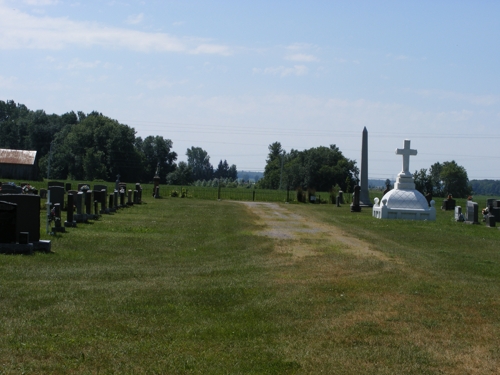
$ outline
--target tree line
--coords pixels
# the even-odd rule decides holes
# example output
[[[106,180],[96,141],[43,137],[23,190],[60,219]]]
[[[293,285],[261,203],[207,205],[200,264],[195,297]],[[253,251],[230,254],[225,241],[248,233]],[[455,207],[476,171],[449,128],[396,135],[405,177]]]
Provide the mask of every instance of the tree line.
[[[423,194],[430,194],[437,197],[444,197],[448,195],[458,198],[466,198],[474,192],[469,182],[467,172],[464,167],[459,165],[453,160],[451,162],[447,161],[442,163],[436,162],[428,169],[421,169],[413,174],[415,184],[415,188]]]
[[[275,142],[268,146],[269,151],[263,176],[258,182],[258,186],[262,188],[273,189],[309,189],[319,191],[329,191],[336,186],[346,192],[352,192],[354,187],[359,181],[359,170],[356,165],[356,162],[345,157],[336,145],[331,145],[327,147],[322,146],[301,151],[292,149],[290,152],[286,152],[282,147],[280,142]]]
[[[178,154],[172,151],[173,142],[160,136],[136,137],[135,129],[95,111],[87,114],[73,111],[58,115],[48,115],[42,110],[32,111],[22,104],[17,104],[13,100],[0,102],[0,148],[23,150],[35,150],[39,156],[40,175],[56,179],[85,180],[114,180],[118,174],[123,181],[150,182],[157,172],[161,182],[180,182],[187,185],[198,180],[218,178],[237,179],[237,167],[221,160],[216,169],[212,166],[208,152],[198,147],[192,147],[185,152],[189,161],[176,163]]]

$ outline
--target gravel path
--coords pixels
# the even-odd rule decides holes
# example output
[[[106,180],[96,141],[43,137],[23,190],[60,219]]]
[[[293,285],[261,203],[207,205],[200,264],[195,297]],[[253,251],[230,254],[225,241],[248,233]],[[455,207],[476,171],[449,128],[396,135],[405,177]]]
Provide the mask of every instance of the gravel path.
[[[316,221],[309,217],[305,218],[287,209],[286,205],[264,202],[237,202],[245,205],[249,210],[258,217],[257,222],[263,228],[255,234],[266,236],[276,240],[276,247],[277,251],[290,253],[295,257],[300,257],[317,254],[314,243],[320,243],[323,248],[329,246],[338,250],[348,252],[360,256],[371,256],[385,260],[389,260],[384,254],[371,248],[370,244],[348,235],[340,229],[331,225]]]

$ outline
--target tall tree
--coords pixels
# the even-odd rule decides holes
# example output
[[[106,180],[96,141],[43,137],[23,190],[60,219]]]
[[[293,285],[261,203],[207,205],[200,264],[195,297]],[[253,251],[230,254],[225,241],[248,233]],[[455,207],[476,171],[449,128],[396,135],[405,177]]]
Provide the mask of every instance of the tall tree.
[[[266,162],[263,178],[259,182],[259,186],[266,189],[278,189],[282,178],[281,172],[282,158],[286,154],[282,147],[280,142],[275,142],[268,146],[269,152]]]
[[[214,172],[213,166],[210,162],[210,157],[206,151],[199,147],[192,147],[187,150],[186,154],[188,158],[188,165],[191,170],[193,180],[209,180],[213,178]]]
[[[152,179],[157,168],[159,165],[159,176],[162,181],[166,181],[166,176],[171,172],[175,170],[175,161],[177,158],[177,154],[171,150],[174,143],[169,139],[165,139],[161,136],[148,136],[142,141],[140,138],[136,140],[136,145],[142,153],[144,167],[141,179],[147,181]]]

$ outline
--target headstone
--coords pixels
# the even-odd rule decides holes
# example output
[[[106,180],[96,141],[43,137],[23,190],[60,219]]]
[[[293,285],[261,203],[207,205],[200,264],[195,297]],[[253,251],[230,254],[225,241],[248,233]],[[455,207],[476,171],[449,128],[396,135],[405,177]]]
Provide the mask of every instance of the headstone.
[[[26,232],[19,233],[16,244],[17,222],[17,204],[9,202],[0,201],[0,253],[9,254],[33,254],[33,244],[28,243],[29,234]]]
[[[353,197],[353,201],[350,207],[351,212],[361,212],[360,199],[360,186],[358,185],[356,185],[354,189]]]
[[[340,207],[340,196],[337,196],[336,199],[336,206],[339,207]]]
[[[338,196],[340,199],[340,204],[344,204],[344,201],[343,192],[344,191],[340,190],[339,189]]]
[[[465,222],[469,224],[479,224],[478,217],[478,204],[475,202],[469,200],[467,201],[466,214],[466,220]]]
[[[47,185],[48,187],[49,188],[53,186],[63,187],[63,188],[65,187],[65,183],[64,182],[54,181],[49,181]]]
[[[123,188],[119,191],[120,199],[120,207],[125,207],[125,190]]]
[[[142,188],[140,184],[141,183],[136,183],[136,185],[135,190],[138,191],[138,197],[137,202],[133,202],[137,204],[143,203],[142,202]]]
[[[65,227],[76,227],[76,222],[74,219],[74,201],[76,197],[76,195],[70,194],[68,190],[67,205],[67,219],[64,224]]]
[[[109,201],[108,208],[109,212],[115,212],[116,210],[115,206],[114,205],[114,193],[110,193],[109,196]]]
[[[495,199],[496,198],[491,198],[487,200],[487,206],[489,214],[494,216],[496,222],[500,222],[500,201]]]
[[[82,191],[78,192],[77,192],[76,196],[73,194],[74,199],[76,208],[76,214],[74,214],[74,220],[78,223],[83,223],[87,221],[86,216],[83,212],[84,208],[84,194]]]
[[[127,203],[128,207],[129,206],[133,205],[132,196],[132,190],[128,190]]]
[[[55,215],[55,220],[54,225],[56,225],[52,228],[52,232],[56,233],[57,232],[65,232],[65,227],[61,225],[61,207],[59,203],[55,203],[54,205]]]
[[[445,211],[454,210],[455,208],[456,202],[457,201],[453,199],[451,195],[449,195],[447,199],[443,200],[442,210],[447,210]]]
[[[17,243],[19,240],[19,236],[21,232],[28,232],[30,240],[34,250],[50,251],[51,246],[50,241],[44,241],[40,240],[40,204],[41,200],[38,195],[26,194],[7,194],[1,196],[1,200],[7,202],[17,204],[16,232],[15,234]]]
[[[462,210],[461,206],[456,206],[455,209],[454,217],[456,221],[463,222],[464,220],[464,215],[462,214]]]
[[[58,186],[50,186],[49,188],[50,194],[50,198],[52,205],[52,206],[57,203],[60,204],[61,209],[64,209],[65,195],[66,192],[64,187]]]
[[[0,201],[0,243],[16,243],[17,223],[17,204],[3,201]]]
[[[22,194],[22,188],[13,183],[2,183],[0,193],[3,194]]]
[[[113,193],[114,194],[113,201],[115,210],[117,210],[119,206],[118,200],[119,196],[118,194],[118,190],[115,189]]]
[[[43,189],[43,188],[39,190],[39,192],[40,198],[45,199],[47,198],[47,189]]]
[[[66,183],[65,186],[66,191],[68,191],[72,190],[72,187],[71,183]]]
[[[496,225],[496,219],[494,215],[489,214],[486,218],[486,226],[489,227],[495,227]]]

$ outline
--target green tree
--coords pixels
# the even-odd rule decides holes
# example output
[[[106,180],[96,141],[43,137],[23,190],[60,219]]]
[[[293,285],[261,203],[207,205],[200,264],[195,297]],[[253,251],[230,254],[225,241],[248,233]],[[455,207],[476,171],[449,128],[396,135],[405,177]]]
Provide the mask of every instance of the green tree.
[[[281,167],[282,159],[286,154],[279,142],[275,142],[268,146],[269,152],[266,162],[263,178],[259,182],[259,187],[266,189],[278,189],[280,184],[281,177]]]
[[[193,181],[191,169],[186,162],[182,161],[176,166],[174,171],[169,173],[166,178],[167,184],[172,185],[187,185],[192,183]]]
[[[175,170],[175,161],[177,158],[177,154],[171,150],[173,146],[173,142],[169,139],[165,139],[160,136],[148,136],[143,140],[139,138],[135,140],[136,147],[140,150],[143,162],[142,181],[148,181],[152,179],[156,171],[158,164],[159,166],[159,176],[162,181],[166,181],[166,176]]]
[[[460,198],[464,198],[472,194],[472,189],[469,183],[468,176],[466,171],[464,167],[460,166],[453,160],[450,162],[445,162],[443,163],[440,175],[442,182],[443,180],[445,194],[450,194],[455,197]]]
[[[425,195],[429,193],[433,194],[434,192],[434,188],[432,180],[431,175],[427,173],[427,169],[420,169],[420,171],[416,171],[413,175],[415,185],[415,189]]]
[[[192,147],[187,150],[186,154],[188,158],[188,165],[191,170],[193,180],[210,180],[213,178],[214,174],[213,166],[210,162],[210,157],[206,151],[199,147]]]

